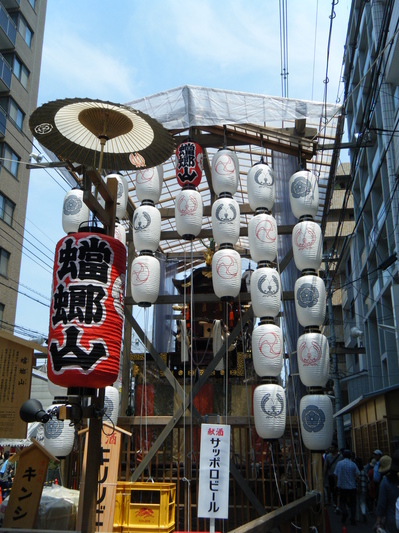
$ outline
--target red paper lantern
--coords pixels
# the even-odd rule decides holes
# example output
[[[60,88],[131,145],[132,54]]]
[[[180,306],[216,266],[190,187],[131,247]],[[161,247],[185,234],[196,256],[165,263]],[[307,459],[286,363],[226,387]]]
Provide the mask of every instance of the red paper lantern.
[[[50,314],[48,360],[48,376],[54,384],[66,387],[79,387],[98,388],[113,384],[118,376],[122,334],[126,261],[126,247],[115,238],[106,235],[82,232],[70,234],[59,241],[56,247],[53,277],[53,290]]]
[[[183,187],[187,185],[192,185],[196,187],[199,185],[201,180],[203,167],[203,152],[201,147],[197,143],[190,141],[181,143],[177,148],[176,153],[177,160],[176,165],[176,174],[177,180],[180,186]]]

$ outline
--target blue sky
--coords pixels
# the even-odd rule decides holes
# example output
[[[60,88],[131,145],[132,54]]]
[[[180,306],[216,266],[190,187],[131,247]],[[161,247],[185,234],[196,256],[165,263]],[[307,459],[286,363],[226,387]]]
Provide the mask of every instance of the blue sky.
[[[282,95],[281,80],[279,0],[112,0],[48,0],[38,105],[60,98],[86,97],[123,103],[186,84],[278,96]],[[63,198],[69,187],[56,171],[32,170],[30,180],[25,236],[34,244],[26,243],[26,250],[23,259],[15,324],[47,336],[53,250],[57,241],[64,236],[61,220]],[[287,19],[288,39],[288,94],[290,98],[324,101],[328,41],[332,1],[322,0],[288,1]],[[340,0],[335,9],[329,53],[327,101],[335,104],[338,95],[342,99],[341,69],[351,0]]]

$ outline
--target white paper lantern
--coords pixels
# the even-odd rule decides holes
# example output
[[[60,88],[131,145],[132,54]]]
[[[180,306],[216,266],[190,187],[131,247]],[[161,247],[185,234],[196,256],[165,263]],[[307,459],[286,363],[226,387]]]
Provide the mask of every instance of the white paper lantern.
[[[202,227],[203,208],[202,199],[200,194],[196,189],[187,188],[180,191],[175,200],[175,216],[177,232],[184,238],[191,240],[199,234]]]
[[[300,402],[300,419],[302,438],[304,444],[307,449],[314,451],[324,451],[330,447],[333,436],[333,407],[330,398],[326,395],[305,395]]]
[[[119,220],[125,218],[126,211],[129,194],[128,189],[128,183],[125,177],[119,174],[110,174],[105,177],[106,184],[110,178],[116,178],[118,183],[117,186],[117,195],[116,216]]]
[[[236,153],[227,149],[220,149],[214,156],[212,160],[211,176],[213,188],[217,195],[226,192],[234,195],[238,188],[239,174],[239,162]]]
[[[137,171],[136,176],[136,193],[139,201],[142,202],[146,200],[151,200],[154,204],[158,202],[162,191],[163,179],[164,174],[162,165],[159,166]]]
[[[301,170],[292,175],[289,181],[289,195],[291,207],[294,216],[298,219],[303,216],[308,216],[315,217],[317,213],[319,205],[319,194],[317,180],[312,172],[305,170]]]
[[[64,198],[62,217],[62,226],[65,233],[77,232],[81,224],[88,223],[90,216],[90,210],[83,200],[83,190],[79,189],[73,189],[68,191]]]
[[[223,300],[228,300],[234,298],[239,294],[241,286],[241,258],[238,252],[231,248],[224,248],[217,251],[214,255],[212,261],[212,276],[213,288],[216,295]]]
[[[263,439],[270,440],[280,438],[284,433],[286,425],[286,402],[284,390],[281,386],[274,384],[262,384],[255,388],[253,398],[254,421],[257,434]]]
[[[256,262],[265,261],[271,262],[275,260],[277,255],[277,224],[274,217],[265,213],[260,213],[252,217],[248,225],[248,235],[251,258]]]
[[[326,307],[326,291],[324,283],[322,279],[315,275],[305,275],[296,280],[294,288],[295,306],[298,322],[304,327],[314,326],[317,327],[323,325],[325,317]]]
[[[133,220],[133,239],[134,245],[137,251],[148,251],[155,252],[159,245],[161,233],[161,216],[159,210],[152,205],[144,203],[134,211]]]
[[[106,386],[105,391],[104,406],[105,412],[102,420],[116,426],[117,424],[119,413],[119,392],[117,388],[112,386]]]
[[[131,288],[133,298],[138,305],[146,307],[156,302],[159,292],[160,282],[160,265],[158,259],[150,255],[140,255],[133,260],[131,271]]]
[[[75,436],[75,428],[73,424],[71,425],[70,420],[58,420],[54,414],[53,416],[44,426],[44,439],[43,444],[46,450],[57,458],[63,458],[70,454],[73,448]],[[46,411],[49,413],[62,405],[53,405]]]
[[[251,208],[254,211],[259,208],[267,208],[270,212],[273,208],[275,197],[275,179],[273,170],[266,164],[262,162],[260,162],[251,167],[247,174],[247,181],[248,201]]]
[[[300,336],[297,342],[297,359],[300,378],[303,384],[308,387],[324,387],[328,381],[329,375],[329,346],[327,337],[319,333],[311,332]]]
[[[317,271],[321,265],[323,248],[322,235],[320,226],[312,220],[305,220],[295,225],[292,232],[292,243],[294,260],[297,268],[301,271],[309,269]]]
[[[280,311],[281,297],[281,282],[279,273],[273,268],[260,266],[252,275],[251,278],[251,290],[252,306],[255,317],[276,317]]]
[[[118,222],[116,222],[115,225],[114,233],[114,237],[121,242],[126,246],[126,230],[124,226]]]
[[[213,237],[216,243],[220,244],[227,243],[232,245],[236,243],[239,237],[240,231],[240,210],[237,201],[230,196],[217,199],[213,204],[212,209],[212,223]]]
[[[256,374],[261,377],[266,377],[268,376],[275,377],[279,376],[283,366],[283,353],[284,347],[283,336],[281,328],[274,324],[261,324],[253,330],[252,339],[252,355],[254,367]]]

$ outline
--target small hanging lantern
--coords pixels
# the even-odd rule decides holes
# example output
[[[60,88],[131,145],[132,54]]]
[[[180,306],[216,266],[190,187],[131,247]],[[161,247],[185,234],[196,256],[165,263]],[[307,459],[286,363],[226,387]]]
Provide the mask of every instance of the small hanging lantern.
[[[247,173],[248,202],[252,210],[256,211],[259,208],[265,208],[270,211],[272,210],[275,198],[275,178],[273,170],[262,161],[261,162],[254,164]]]
[[[186,141],[179,145],[176,150],[176,174],[177,180],[180,186],[183,187],[190,185],[196,187],[200,184],[203,168],[203,152],[201,146],[194,142],[190,141]]]
[[[114,178],[118,181],[117,188],[117,195],[116,216],[119,220],[125,218],[126,211],[129,194],[128,191],[128,183],[125,177],[120,174],[108,174],[105,179],[106,183],[110,178]]]
[[[138,305],[144,307],[148,307],[156,301],[158,297],[160,284],[160,265],[158,259],[149,254],[145,253],[133,259],[131,270],[131,288],[133,298]]]
[[[70,233],[77,232],[81,224],[88,222],[90,217],[90,210],[83,200],[84,191],[78,188],[68,191],[64,199],[62,217],[62,226],[65,233]]]
[[[70,234],[59,241],[56,247],[53,278],[53,291],[50,312],[48,355],[47,372],[50,380],[57,385],[68,387],[83,387],[100,388],[113,383],[118,375],[124,314],[123,310],[126,266],[126,248],[115,238],[103,234],[82,232]]]
[[[119,413],[119,392],[117,388],[113,386],[107,386],[105,389],[104,408],[105,412],[102,420],[106,422],[110,423],[116,426],[117,424]]]
[[[211,173],[213,189],[218,196],[223,193],[226,192],[234,195],[238,188],[239,174],[239,162],[236,153],[228,149],[225,148],[218,151],[214,156],[212,160],[212,164]]]
[[[319,203],[319,194],[317,180],[312,172],[305,170],[301,170],[292,175],[289,181],[289,197],[292,211],[295,217],[299,219],[304,216],[311,216],[313,219],[317,214]]]
[[[303,397],[300,402],[300,418],[302,438],[304,444],[306,448],[312,451],[324,451],[330,447],[333,436],[333,409],[331,399],[326,395],[319,395],[307,395]]]
[[[297,358],[300,378],[303,384],[308,387],[325,387],[329,377],[329,346],[327,337],[317,332],[309,332],[300,336],[297,342]]]
[[[295,225],[292,232],[292,243],[294,260],[297,268],[301,271],[308,270],[312,270],[316,271],[320,268],[322,259],[322,234],[320,226],[312,220],[305,220]]]
[[[263,266],[265,263],[259,263],[258,267],[251,277],[251,293],[253,312],[256,317],[269,317],[273,318],[277,316],[280,310],[281,298],[281,282],[279,273],[274,268]]]
[[[261,377],[277,377],[281,372],[283,364],[283,353],[284,347],[282,329],[273,323],[262,323],[253,330],[252,339],[252,355],[254,367],[256,374]]]
[[[248,235],[250,252],[252,260],[257,262],[266,261],[272,262],[276,259],[277,253],[277,224],[275,218],[268,214],[261,212],[252,217],[248,225]]]
[[[262,384],[255,388],[253,398],[254,421],[257,434],[263,439],[269,440],[273,439],[277,439],[283,436],[286,425],[286,403],[284,389],[280,386],[276,384]]]
[[[54,414],[44,426],[44,439],[43,444],[45,449],[57,458],[63,458],[69,455],[73,448],[75,437],[75,428],[73,424],[71,424],[69,420],[58,420]],[[52,405],[46,412],[50,413],[60,407],[62,405]]]
[[[225,194],[218,198],[212,205],[212,223],[213,237],[216,243],[221,244],[227,243],[234,245],[238,240],[240,232],[240,210],[237,201],[233,199],[231,195]]]
[[[159,164],[159,166],[141,170],[138,170],[136,174],[136,191],[137,197],[140,202],[144,202],[146,200],[150,200],[155,204],[159,201],[162,190],[164,172],[163,171],[163,166]]]
[[[161,216],[159,211],[151,202],[145,201],[142,205],[135,209],[133,217],[133,240],[135,248],[138,252],[147,251],[154,252],[158,249],[161,233]]]
[[[326,292],[324,283],[322,279],[315,275],[304,275],[297,279],[294,286],[295,306],[298,322],[304,327],[318,327],[324,324],[326,308]]]
[[[115,226],[114,235],[115,239],[119,240],[125,247],[126,245],[126,230],[124,226],[118,222],[115,222]]]
[[[228,301],[238,296],[241,286],[241,258],[238,252],[228,245],[222,245],[220,249],[214,254],[212,262],[212,276],[213,288],[216,295],[223,300]]]
[[[203,205],[201,195],[198,191],[192,188],[184,188],[177,194],[175,201],[175,216],[177,231],[185,240],[193,240],[200,232],[202,227]]]

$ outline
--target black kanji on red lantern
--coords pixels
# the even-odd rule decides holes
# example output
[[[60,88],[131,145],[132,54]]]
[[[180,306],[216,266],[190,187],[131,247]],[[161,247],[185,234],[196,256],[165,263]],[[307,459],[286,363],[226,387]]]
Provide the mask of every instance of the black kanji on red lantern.
[[[188,141],[179,145],[176,151],[177,161],[176,175],[179,183],[182,187],[189,184],[194,186],[198,186],[201,180],[203,167],[203,155],[202,148],[196,143]]]

